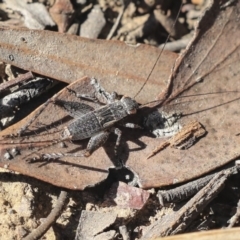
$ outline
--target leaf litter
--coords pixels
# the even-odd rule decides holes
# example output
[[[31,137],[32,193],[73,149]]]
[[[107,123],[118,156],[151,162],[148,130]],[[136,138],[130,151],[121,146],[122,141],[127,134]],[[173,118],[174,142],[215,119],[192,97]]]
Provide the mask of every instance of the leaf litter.
[[[181,120],[182,124],[186,123],[189,117],[192,121],[193,116],[198,118],[204,120],[203,125],[207,130],[208,134],[213,133],[213,141],[212,139],[201,146],[202,151],[198,152],[198,148],[196,148],[205,138],[201,139],[199,143],[187,150],[187,154],[184,152],[174,151],[174,149],[161,151],[161,160],[157,154],[155,160],[151,162],[151,165],[145,161],[142,166],[138,156],[138,163],[132,156],[135,152],[139,152],[137,154],[142,151],[134,151],[130,153],[127,159],[126,165],[133,169],[137,174],[141,180],[141,185],[144,187],[157,186],[153,184],[163,185],[170,184],[177,181],[185,181],[200,175],[222,165],[238,156],[237,145],[237,139],[232,136],[235,129],[235,136],[237,127],[234,123],[237,123],[235,117],[237,114],[229,119],[220,108],[228,103],[231,103],[231,110],[233,103],[237,102],[238,96],[235,84],[234,85],[237,73],[233,71],[238,68],[231,68],[232,73],[231,82],[227,85],[222,79],[227,81],[229,77],[228,72],[224,74],[224,70],[229,64],[234,65],[234,56],[238,61],[238,56],[235,56],[233,50],[237,49],[239,43],[233,43],[231,49],[227,48],[224,48],[226,52],[222,51],[221,52],[217,48],[215,53],[211,48],[212,46],[216,46],[220,42],[209,44],[209,39],[215,39],[212,35],[208,36],[203,34],[199,34],[196,39],[196,48],[193,41],[192,49],[185,56],[184,61],[180,65],[176,64],[176,72],[181,72],[175,75],[173,73],[173,85],[171,93],[165,102],[163,102],[163,110],[168,112],[177,109],[182,112],[183,116]],[[217,30],[219,37],[216,39],[220,39],[225,30],[226,32],[233,31],[231,28],[231,22],[234,26],[234,16],[231,19],[225,18],[222,19],[227,19],[227,23],[220,23],[219,26],[228,26],[218,31]],[[146,151],[142,154],[145,160],[146,153],[154,149],[153,147],[163,140],[162,139],[151,141],[152,145],[145,141],[144,136],[137,139],[139,139],[147,145]],[[185,168],[186,166],[182,164],[183,156],[190,159],[188,163],[193,161],[196,166],[196,160],[200,159],[197,163],[196,172],[191,173],[193,169],[191,166],[191,171]],[[219,62],[212,65],[205,56],[210,56],[215,54],[219,54],[223,53],[223,59],[218,55],[213,59],[219,59]],[[199,76],[201,77],[201,81],[183,93],[179,93],[179,89],[188,88],[188,84],[190,85],[195,83],[196,79],[199,80]],[[222,11],[230,16],[235,14],[233,8],[227,8]],[[207,64],[201,64],[201,68],[196,69],[194,62],[196,60],[199,64],[200,61]],[[134,149],[136,146],[129,141],[126,143],[128,144],[127,148]],[[179,170],[176,175],[174,171],[180,168],[186,171],[181,174],[184,176],[179,175]],[[140,172],[144,175],[138,174],[142,169],[149,170],[147,174]],[[203,26],[199,32],[204,34],[204,21],[202,22]],[[207,44],[205,45],[201,44],[202,39],[206,39]],[[198,54],[202,53],[200,60],[195,59],[199,56],[195,52],[196,50]],[[166,172],[170,172],[166,169],[171,169],[170,176],[166,177]],[[157,169],[157,178],[151,171]],[[209,160],[204,157],[205,152],[209,154]],[[170,168],[167,165],[170,157],[174,161],[169,163]],[[115,86],[109,86],[108,90],[115,89]],[[219,85],[214,84],[215,79],[218,79]],[[230,108],[228,107],[228,116],[231,116]],[[226,127],[230,130],[229,134],[225,132]],[[214,34],[213,26],[209,31]],[[216,160],[219,156],[222,161],[218,162]],[[224,76],[218,77],[217,76],[220,72]],[[223,89],[227,86],[229,86],[230,90]],[[209,147],[210,150],[206,151],[205,147]],[[176,162],[176,161],[181,163],[180,167]],[[189,76],[192,78],[186,78],[183,76]],[[103,149],[99,149],[96,155]],[[147,165],[151,169],[145,169]],[[163,179],[159,179],[159,176],[163,176]],[[203,90],[207,90],[211,88],[210,92]],[[210,19],[205,19],[208,23]],[[146,86],[151,86],[151,82]],[[144,94],[147,89],[143,89]],[[236,108],[232,111],[236,113]],[[230,127],[232,123],[235,127]],[[216,142],[216,147],[212,144]],[[207,166],[205,165],[209,162],[211,163]],[[231,146],[228,144],[231,140]],[[216,110],[218,105],[221,106]],[[188,69],[184,71],[184,67]],[[211,80],[209,74],[211,72]],[[181,80],[185,78],[185,82]],[[124,91],[120,91],[120,93],[124,93]],[[219,146],[223,146],[223,148],[219,148]],[[87,160],[91,162],[91,158]],[[161,164],[161,168],[157,167]],[[222,141],[215,141],[219,139]],[[109,169],[107,167],[102,169]],[[200,161],[205,160],[203,163]],[[230,29],[226,28],[230,26]],[[206,32],[209,32],[207,28]],[[111,73],[109,77],[112,77]],[[103,84],[105,83],[103,78]],[[144,104],[146,101],[142,101]],[[209,108],[211,110],[205,110]],[[96,161],[92,163],[96,164]],[[210,46],[210,51],[208,48]],[[149,176],[151,177],[149,181]]]

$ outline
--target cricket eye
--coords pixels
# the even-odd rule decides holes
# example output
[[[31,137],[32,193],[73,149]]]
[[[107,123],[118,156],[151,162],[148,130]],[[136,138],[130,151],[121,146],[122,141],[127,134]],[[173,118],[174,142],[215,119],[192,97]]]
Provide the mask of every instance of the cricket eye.
[[[129,110],[128,111],[129,116],[131,114],[135,114],[137,111],[136,107],[135,109]]]
[[[111,96],[114,101],[118,96],[119,95],[115,92],[112,92]]]

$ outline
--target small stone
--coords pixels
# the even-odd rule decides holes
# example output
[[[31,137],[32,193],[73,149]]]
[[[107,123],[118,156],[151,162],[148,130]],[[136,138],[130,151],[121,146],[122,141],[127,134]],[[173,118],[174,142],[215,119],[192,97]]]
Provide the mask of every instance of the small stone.
[[[144,206],[148,199],[150,195],[151,194],[147,191],[136,187],[130,186],[122,182],[118,182],[113,184],[108,192],[105,196],[104,199],[105,199],[104,204],[108,204],[107,205],[111,204],[111,203],[123,208],[142,209],[143,205]]]

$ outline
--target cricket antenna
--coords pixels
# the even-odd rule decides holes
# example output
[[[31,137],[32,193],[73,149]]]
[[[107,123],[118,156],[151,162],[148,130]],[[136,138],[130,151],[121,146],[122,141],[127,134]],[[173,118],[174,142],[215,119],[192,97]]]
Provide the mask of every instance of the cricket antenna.
[[[170,37],[170,34],[168,34],[167,39],[166,39],[164,44],[161,50],[161,51],[158,56],[152,68],[147,77],[142,86],[135,95],[134,98],[135,99],[142,90],[148,81],[150,77],[151,76],[153,71],[161,56],[163,51],[164,51],[166,44]],[[177,21],[179,17],[180,11],[183,5],[183,2],[181,2],[181,4],[175,20],[173,24],[172,25],[172,29],[175,26]]]
[[[155,100],[144,104],[141,104],[139,108],[142,108],[150,104],[154,103],[159,102],[159,100]]]

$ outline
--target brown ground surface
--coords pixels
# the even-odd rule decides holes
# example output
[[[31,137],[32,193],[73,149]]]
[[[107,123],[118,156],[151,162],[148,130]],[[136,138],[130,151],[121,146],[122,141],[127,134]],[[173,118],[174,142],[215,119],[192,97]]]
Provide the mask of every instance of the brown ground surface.
[[[178,24],[180,27],[169,27],[172,23],[179,6],[179,1],[145,1],[135,3],[131,2],[124,12],[121,23],[112,38],[134,43],[138,42],[151,44],[155,46],[162,45],[170,32],[170,39],[171,43],[175,42],[175,46],[167,44],[167,48],[180,52],[184,47],[176,40],[183,39],[189,39],[194,30],[197,18],[208,3],[205,1],[184,1]],[[25,236],[35,228],[41,224],[55,205],[60,192],[59,188],[50,185],[26,176],[3,169],[0,169],[0,239],[20,239]],[[74,239],[81,211],[82,209],[101,212],[117,213],[118,217],[122,219],[121,225],[127,223],[129,228],[133,230],[132,239],[137,239],[139,230],[162,216],[181,206],[172,204],[162,208],[155,197],[151,197],[144,208],[139,211],[114,207],[107,207],[102,205],[103,196],[106,191],[114,180],[111,176],[106,182],[87,190],[80,192],[69,191],[69,201],[61,215],[53,227],[49,229],[42,239]],[[188,231],[194,231],[217,228],[225,226],[235,211],[239,194],[238,183],[240,178],[235,176],[229,182],[228,186],[224,191],[189,227]],[[106,24],[103,29],[101,26],[96,26],[98,33],[85,33],[92,37],[95,37],[106,39],[112,26],[122,8],[122,1],[104,0],[100,0],[99,4],[104,13],[104,17]],[[72,22],[59,20],[58,28],[64,31],[74,32],[77,24],[83,24],[87,16],[91,11],[93,2],[83,1],[74,1],[79,3],[74,3],[73,8],[76,12]],[[6,24],[18,26],[26,26],[26,19],[20,7],[17,8],[13,0],[11,4],[0,3],[0,20]],[[9,76],[6,72],[10,67],[0,63],[0,77],[5,81]],[[153,19],[153,12],[161,8],[164,14],[155,13],[161,20]],[[54,1],[45,1],[39,0],[39,2],[43,2],[48,10]],[[48,27],[56,32],[57,26]],[[144,23],[147,23],[148,28],[144,29]],[[101,22],[98,18],[94,22]]]

